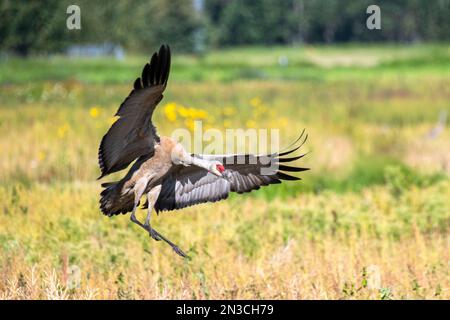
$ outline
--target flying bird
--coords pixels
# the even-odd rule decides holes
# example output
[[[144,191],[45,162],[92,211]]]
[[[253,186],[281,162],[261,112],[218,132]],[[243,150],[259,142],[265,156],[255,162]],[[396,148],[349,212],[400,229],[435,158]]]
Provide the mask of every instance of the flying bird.
[[[99,165],[101,172],[100,178],[126,168],[134,161],[127,174],[119,181],[103,183],[100,201],[100,209],[105,215],[110,216],[131,212],[130,220],[146,230],[154,240],[163,241],[170,245],[176,253],[183,257],[188,257],[180,248],[154,229],[151,224],[151,215],[153,210],[159,212],[180,209],[198,204],[226,199],[231,192],[243,193],[258,189],[262,186],[279,183],[283,180],[301,180],[284,172],[301,172],[309,169],[286,164],[301,158],[306,154],[286,157],[296,151],[305,143],[307,135],[303,138],[304,130],[289,151],[264,155],[243,154],[239,155],[212,155],[192,154],[186,151],[182,145],[172,138],[158,135],[152,121],[152,115],[156,107],[163,97],[163,93],[167,85],[171,61],[170,48],[163,44],[142,70],[142,75],[135,80],[133,89],[120,106],[116,114],[119,118],[112,125],[101,141],[98,154]],[[147,215],[143,223],[136,218],[136,211],[144,195],[146,200]]]

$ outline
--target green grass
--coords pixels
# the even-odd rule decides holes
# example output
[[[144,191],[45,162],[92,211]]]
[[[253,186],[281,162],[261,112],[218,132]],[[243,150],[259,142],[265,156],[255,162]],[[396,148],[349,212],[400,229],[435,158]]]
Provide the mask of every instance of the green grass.
[[[448,45],[437,44],[433,45],[412,45],[408,46],[386,45],[364,45],[364,47],[353,45],[337,47],[327,46],[276,47],[272,48],[245,48],[214,51],[201,56],[178,55],[175,51],[171,81],[230,81],[242,79],[321,81],[382,77],[409,77],[416,78],[422,75],[431,73],[435,76],[445,76],[450,70],[450,55]],[[37,58],[30,60],[24,60],[12,58],[0,62],[0,83],[23,83],[47,80],[59,81],[72,79],[90,83],[127,83],[141,71],[143,61],[148,60],[147,56],[131,57],[123,61],[118,61],[111,58],[73,59],[57,56],[50,58]],[[288,66],[280,66],[278,62],[282,55],[289,59]]]

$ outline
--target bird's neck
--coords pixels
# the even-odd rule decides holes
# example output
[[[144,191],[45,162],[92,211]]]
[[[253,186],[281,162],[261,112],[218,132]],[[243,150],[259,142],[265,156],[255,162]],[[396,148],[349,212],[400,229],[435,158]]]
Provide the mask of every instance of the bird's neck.
[[[187,152],[186,151],[181,144],[178,143],[172,148],[171,153],[172,160],[175,164],[179,164],[187,166],[193,165],[204,169],[209,170],[210,166],[210,162],[208,160],[193,156]]]
[[[211,163],[207,160],[203,159],[193,156],[189,156],[190,160],[189,159],[190,163],[188,164],[193,165],[202,168],[206,170],[209,170],[210,164]]]

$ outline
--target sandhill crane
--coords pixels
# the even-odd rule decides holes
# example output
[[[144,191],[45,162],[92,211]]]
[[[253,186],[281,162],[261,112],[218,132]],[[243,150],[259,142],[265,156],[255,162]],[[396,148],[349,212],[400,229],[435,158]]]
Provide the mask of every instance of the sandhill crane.
[[[149,63],[144,66],[141,77],[135,80],[133,90],[120,106],[116,114],[119,118],[102,138],[98,154],[101,173],[99,179],[109,174],[124,169],[135,160],[125,177],[118,181],[101,184],[104,189],[101,193],[100,208],[105,215],[110,216],[131,212],[130,220],[148,232],[151,237],[157,241],[162,240],[169,244],[178,255],[188,257],[181,249],[155,230],[151,225],[151,214],[153,209],[157,212],[175,210],[202,203],[218,201],[227,198],[230,192],[243,193],[258,189],[262,186],[279,183],[283,180],[300,180],[300,178],[282,172],[299,172],[309,169],[284,165],[305,156],[285,157],[299,149],[306,140],[307,136],[299,142],[303,135],[293,144],[301,144],[286,152],[263,155],[204,155],[188,153],[181,144],[169,137],[159,137],[151,120],[154,109],[161,100],[168,81],[171,57],[169,46],[163,45],[152,57]],[[144,194],[148,198],[143,208],[147,208],[147,214],[144,224],[137,219],[135,213]],[[263,169],[275,163],[277,164],[276,169],[263,175]]]
[[[447,116],[447,112],[444,110],[440,112],[437,124],[427,133],[426,138],[431,139],[435,139],[444,131],[446,123]]]

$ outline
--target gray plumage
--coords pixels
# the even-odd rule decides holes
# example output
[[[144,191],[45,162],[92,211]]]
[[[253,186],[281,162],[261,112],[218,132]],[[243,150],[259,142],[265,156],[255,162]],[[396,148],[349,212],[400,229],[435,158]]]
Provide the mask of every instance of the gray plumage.
[[[175,166],[164,180],[162,184],[162,189],[159,197],[154,207],[157,212],[180,209],[194,205],[209,202],[214,202],[228,198],[230,192],[235,192],[240,194],[257,190],[262,186],[281,183],[281,180],[300,180],[300,178],[289,175],[282,171],[293,172],[301,172],[309,169],[305,168],[287,166],[280,163],[287,163],[302,158],[305,154],[295,157],[290,158],[282,157],[278,154],[261,156],[247,155],[193,155],[196,157],[210,161],[218,161],[225,164],[225,170],[222,178],[200,168],[193,166],[186,167],[182,166]],[[307,139],[307,134],[300,146],[282,154],[284,156],[289,154],[295,151],[305,143]],[[263,168],[269,169],[272,164],[274,172],[261,173]],[[145,203],[144,208],[148,208],[148,203]]]

